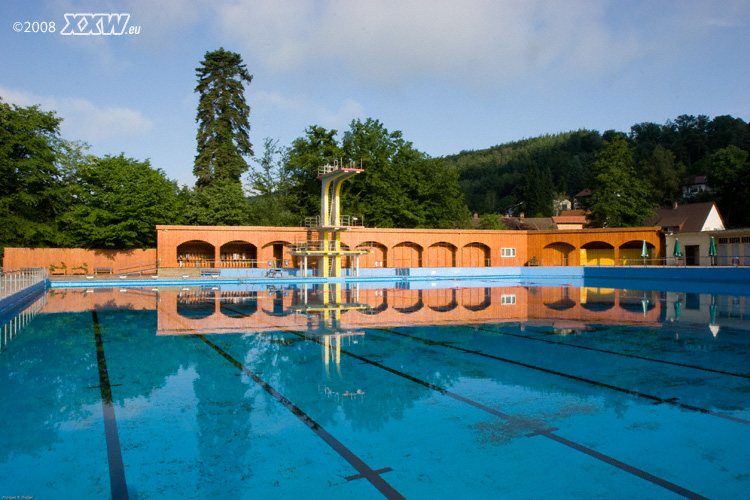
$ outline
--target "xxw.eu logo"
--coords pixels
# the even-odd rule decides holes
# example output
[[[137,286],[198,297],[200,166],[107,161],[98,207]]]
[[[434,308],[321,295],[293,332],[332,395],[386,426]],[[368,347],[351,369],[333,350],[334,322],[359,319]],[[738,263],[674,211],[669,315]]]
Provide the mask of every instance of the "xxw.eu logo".
[[[140,26],[132,26],[127,30],[127,26],[130,18],[130,14],[123,13],[119,14],[115,13],[108,14],[104,13],[90,14],[92,13],[65,13],[66,24],[59,34],[66,35],[111,35],[138,34],[140,31]]]

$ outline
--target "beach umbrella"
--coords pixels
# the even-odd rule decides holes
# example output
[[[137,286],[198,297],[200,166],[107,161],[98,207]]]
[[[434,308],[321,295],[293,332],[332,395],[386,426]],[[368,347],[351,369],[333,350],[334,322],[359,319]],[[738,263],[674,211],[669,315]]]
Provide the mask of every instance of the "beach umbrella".
[[[712,303],[709,308],[710,314],[710,321],[709,328],[713,336],[716,337],[719,331],[720,327],[716,323],[717,305]]]
[[[682,255],[679,244],[679,239],[676,238],[675,241],[674,251],[673,253],[675,257],[681,257]]]
[[[641,256],[645,258],[648,257],[648,249],[646,240],[643,240]]]
[[[714,265],[715,257],[717,254],[715,242],[713,235],[710,239],[709,255],[711,258],[711,265]]]

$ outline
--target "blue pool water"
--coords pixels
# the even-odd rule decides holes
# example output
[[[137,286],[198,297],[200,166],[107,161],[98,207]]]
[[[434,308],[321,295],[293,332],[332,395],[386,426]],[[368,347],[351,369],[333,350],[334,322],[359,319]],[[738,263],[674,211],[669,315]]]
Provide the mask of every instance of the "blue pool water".
[[[376,499],[507,498],[742,499],[750,489],[750,301],[748,297],[598,288],[524,286],[489,283],[484,288],[341,290],[257,287],[189,287],[169,289],[50,290],[11,327],[4,325],[0,354],[0,493],[3,497],[71,499],[339,498]]]

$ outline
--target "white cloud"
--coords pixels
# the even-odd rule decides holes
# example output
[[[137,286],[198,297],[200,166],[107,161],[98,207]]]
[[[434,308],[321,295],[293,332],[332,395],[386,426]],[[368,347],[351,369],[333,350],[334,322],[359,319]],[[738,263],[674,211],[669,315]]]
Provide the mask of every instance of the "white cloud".
[[[0,87],[0,94],[4,101],[24,107],[39,104],[43,111],[56,111],[57,115],[63,119],[61,126],[61,133],[66,139],[75,140],[83,140],[93,143],[121,137],[132,137],[142,135],[154,128],[154,123],[138,111],[123,107],[98,107],[87,99],[72,97],[39,96],[26,92]]]
[[[581,0],[557,1],[433,0],[429,2],[414,0],[333,0],[319,1],[239,0],[229,5],[223,4],[217,7],[219,24],[227,35],[238,41],[252,57],[274,72],[325,72],[335,79],[338,73],[349,73],[360,80],[388,85],[398,85],[412,78],[450,77],[457,82],[494,84],[535,75],[551,66],[566,67],[574,74],[582,70],[591,75],[630,60],[638,51],[637,37],[630,33],[615,33],[604,21],[605,9],[601,3]]]

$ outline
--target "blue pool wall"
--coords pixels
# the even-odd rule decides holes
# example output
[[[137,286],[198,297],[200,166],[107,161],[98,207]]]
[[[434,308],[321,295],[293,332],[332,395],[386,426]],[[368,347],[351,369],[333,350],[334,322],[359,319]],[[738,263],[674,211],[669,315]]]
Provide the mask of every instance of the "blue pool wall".
[[[298,269],[284,270],[282,277],[269,278],[265,269],[221,269],[220,275],[212,279],[180,278],[163,278],[145,280],[73,281],[51,281],[47,285],[52,288],[97,288],[106,287],[151,288],[157,286],[220,286],[228,291],[230,286],[245,290],[266,290],[276,287],[310,284],[339,283],[352,286],[356,283],[359,288],[392,288],[417,289],[462,287],[466,288],[508,286],[562,286],[608,288],[750,296],[750,268],[719,267],[707,268],[695,267],[573,266],[569,267],[495,267],[473,268],[409,268],[363,269],[360,277],[352,277],[347,273],[341,278],[320,278],[311,275],[302,276]]]
[[[454,277],[464,279],[473,277],[482,278],[495,277],[544,279],[548,278],[657,280],[742,283],[750,285],[750,267],[660,267],[614,266],[571,266],[569,267],[514,267],[406,268],[373,268],[361,269],[359,277],[363,279],[370,277],[390,277],[401,278],[405,277],[438,278]],[[220,269],[221,278],[267,278],[268,269]],[[299,269],[284,269],[281,277],[303,278]],[[342,270],[342,277],[347,278],[352,277],[351,269]],[[313,270],[308,270],[307,277],[313,277]]]

